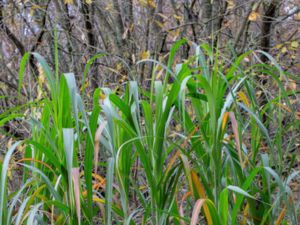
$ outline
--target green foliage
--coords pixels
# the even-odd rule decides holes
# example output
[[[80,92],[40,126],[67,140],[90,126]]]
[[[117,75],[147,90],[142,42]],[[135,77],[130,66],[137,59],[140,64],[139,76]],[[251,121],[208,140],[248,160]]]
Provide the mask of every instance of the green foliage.
[[[207,45],[195,46],[195,56],[183,63],[175,65],[174,60],[178,49],[187,41],[181,40],[172,47],[167,67],[153,60],[141,60],[137,65],[150,61],[156,64],[158,70],[165,69],[164,81],[156,79],[155,69],[150,90],[141,89],[136,81],[129,81],[126,85],[124,94],[120,97],[108,88],[97,89],[94,93],[92,110],[86,110],[76,84],[74,73],[58,75],[58,69],[56,65],[55,77],[43,58],[36,53],[32,53],[42,67],[47,80],[49,96],[36,105],[30,105],[31,115],[27,120],[31,126],[32,136],[26,140],[14,144],[8,151],[1,165],[0,214],[0,224],[66,224],[161,224],[197,224],[200,220],[197,214],[202,213],[207,224],[278,224],[282,221],[287,221],[291,224],[297,224],[297,205],[293,200],[293,195],[289,185],[292,179],[299,176],[298,172],[294,172],[287,178],[281,176],[279,172],[284,165],[280,159],[283,155],[281,138],[284,133],[284,128],[276,129],[276,134],[270,135],[269,124],[276,124],[284,119],[282,109],[277,107],[285,101],[293,114],[292,105],[288,102],[291,94],[284,90],[280,77],[287,76],[277,63],[274,68],[266,65],[255,65],[245,66],[243,59],[253,53],[247,52],[229,63]],[[278,97],[270,100],[267,105],[258,108],[255,92],[253,74],[263,71],[276,81],[280,89]],[[7,173],[15,163],[24,169],[24,181],[17,192],[9,192],[7,184]],[[19,144],[25,147],[24,158],[17,162],[10,162],[13,153]],[[16,108],[11,115],[7,114],[0,118],[0,125],[19,116],[22,108]],[[22,80],[29,54],[26,54],[21,63],[19,91],[22,86]],[[262,121],[263,115],[269,109],[273,110],[268,121]],[[101,54],[94,57],[89,61],[83,76],[84,82],[90,64]],[[259,150],[263,142],[267,149],[266,153]],[[79,183],[76,172],[80,166]],[[172,78],[173,83],[167,82]]]

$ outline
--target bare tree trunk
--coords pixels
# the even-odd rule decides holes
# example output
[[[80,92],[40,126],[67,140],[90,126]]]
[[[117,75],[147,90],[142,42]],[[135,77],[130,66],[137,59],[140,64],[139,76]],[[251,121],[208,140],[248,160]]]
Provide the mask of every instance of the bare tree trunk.
[[[268,7],[265,11],[261,28],[261,35],[260,46],[263,51],[268,52],[269,52],[270,46],[271,37],[272,31],[272,24],[275,19],[277,9],[278,9],[279,4],[279,0],[272,0],[272,1]],[[265,55],[261,55],[261,59],[263,63],[265,63],[269,60],[268,59]]]
[[[212,0],[202,0],[201,5],[202,10],[201,11],[200,21],[205,24],[204,30],[202,32],[202,36],[200,33],[200,37],[201,37],[205,40],[209,40],[210,43],[214,46],[216,45],[218,38],[218,33],[221,27],[226,8],[226,1],[224,4],[223,0],[216,0],[212,2],[210,1]]]
[[[84,19],[84,23],[87,37],[87,48],[91,57],[93,55],[96,53],[97,43],[97,39],[95,35],[94,29],[92,21],[93,21],[93,15],[90,4],[88,4],[83,0],[81,2],[81,11]],[[98,87],[99,79],[99,77],[96,71],[96,64],[93,64],[90,69],[91,72],[89,73],[93,74],[92,81],[91,79],[91,84],[94,89]],[[92,6],[95,3],[91,3]]]

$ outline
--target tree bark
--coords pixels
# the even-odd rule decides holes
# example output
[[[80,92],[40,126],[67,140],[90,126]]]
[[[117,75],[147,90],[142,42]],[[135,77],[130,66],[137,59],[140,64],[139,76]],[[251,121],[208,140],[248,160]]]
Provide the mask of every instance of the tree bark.
[[[268,7],[265,11],[261,28],[261,37],[260,44],[261,50],[266,51],[264,52],[268,53],[270,49],[270,45],[272,29],[272,23],[274,22],[277,10],[279,5],[279,1],[277,0],[272,0],[272,1]],[[263,63],[265,63],[269,60],[268,59],[265,55],[261,55],[261,57],[260,58]]]

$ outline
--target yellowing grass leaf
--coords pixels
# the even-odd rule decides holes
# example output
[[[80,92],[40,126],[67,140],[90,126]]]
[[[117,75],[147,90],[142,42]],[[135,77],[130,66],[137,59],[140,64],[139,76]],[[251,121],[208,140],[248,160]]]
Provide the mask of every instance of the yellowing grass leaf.
[[[224,131],[226,125],[228,120],[229,113],[227,112],[225,112],[222,120],[222,131]]]
[[[102,101],[106,98],[105,93],[104,95],[101,91],[99,95],[100,100],[102,100]]]
[[[284,206],[284,207],[281,211],[275,223],[275,225],[280,225],[285,216],[286,212],[286,206]]]
[[[35,190],[31,195],[27,204],[27,206],[24,211],[24,214],[27,214],[30,209],[31,204],[35,201],[33,200],[36,200],[36,198],[43,198],[41,199],[46,200],[46,199],[42,199],[45,198],[45,196],[41,195],[40,196],[40,192],[46,187],[46,184],[44,184],[42,185]]]
[[[290,108],[285,105],[284,104],[275,102],[274,104],[278,105],[279,107],[284,109],[288,112],[291,113],[292,111]]]
[[[86,4],[92,4],[92,0],[85,0]]]
[[[15,163],[17,164],[21,162],[28,161],[30,161],[42,164],[43,165],[49,169],[50,169],[50,171],[54,174],[55,174],[54,170],[46,163],[42,161],[32,158],[23,158],[19,160]]]
[[[104,178],[101,176],[95,173],[92,173],[92,177],[100,182],[100,183],[105,184],[105,178]]]
[[[201,199],[205,201],[206,197],[205,189],[204,188],[199,178],[194,170],[191,171],[191,176],[193,184],[197,192]],[[199,212],[204,202],[203,201],[200,205],[200,201],[198,199],[194,207],[193,214],[191,222],[191,224],[196,224],[198,217]],[[208,225],[213,225],[212,220],[208,207],[205,204],[203,207],[205,216],[207,221]],[[193,223],[194,222],[196,223]]]
[[[244,209],[243,218],[242,223],[241,221],[241,225],[247,225],[247,221],[249,210],[249,204],[247,203]]]
[[[201,198],[206,198],[206,194],[204,189],[202,183],[201,183],[199,178],[194,170],[192,170],[191,173],[192,180],[198,194]]]
[[[105,200],[94,195],[93,197],[93,201],[98,203],[105,204]]]
[[[248,108],[250,104],[248,99],[244,92],[243,91],[239,91],[237,94],[238,96],[238,100],[243,102]]]
[[[242,168],[244,168],[244,164],[242,159],[241,144],[239,136],[238,127],[238,126],[235,116],[233,112],[230,112],[229,115],[231,122],[234,134],[236,145],[236,149],[237,147],[240,163]]]

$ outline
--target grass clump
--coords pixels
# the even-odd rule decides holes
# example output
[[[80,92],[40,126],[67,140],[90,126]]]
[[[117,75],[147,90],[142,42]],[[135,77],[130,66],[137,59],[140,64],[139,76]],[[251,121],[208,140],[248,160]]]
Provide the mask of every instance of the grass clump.
[[[219,52],[215,52],[207,45],[195,46],[195,55],[183,63],[175,65],[175,56],[179,48],[187,42],[181,40],[173,45],[167,66],[152,60],[155,65],[150,90],[141,88],[135,80],[127,82],[124,93],[120,96],[107,87],[94,90],[93,107],[87,110],[76,84],[74,74],[70,73],[59,76],[57,67],[53,73],[42,57],[34,53],[47,81],[48,90],[36,106],[31,106],[31,114],[25,117],[31,128],[31,138],[14,143],[8,150],[1,166],[0,215],[0,224],[138,224],[207,224],[211,225],[232,224],[297,224],[297,212],[299,206],[289,185],[292,180],[299,177],[299,173],[290,168],[286,177],[281,175],[285,166],[282,159],[285,155],[283,138],[286,131],[282,124],[287,110],[291,117],[295,118],[295,111],[289,100],[295,93],[284,89],[283,81],[290,75],[286,73],[268,56],[275,66],[257,64],[245,65],[244,59],[256,54],[248,52],[231,61],[222,58]],[[274,86],[278,87],[278,96],[268,100],[268,104],[260,106],[257,99],[255,74],[267,73],[275,82]],[[23,181],[16,192],[8,189],[8,173],[16,166],[21,167]],[[11,161],[12,155],[22,147],[23,157],[17,161]],[[297,130],[299,123],[293,119],[288,126],[288,130]],[[22,78],[28,55],[25,55],[21,64],[20,78]],[[156,79],[156,74],[165,71],[164,80]],[[3,114],[1,121],[8,115]],[[143,64],[146,59],[136,64]]]

